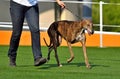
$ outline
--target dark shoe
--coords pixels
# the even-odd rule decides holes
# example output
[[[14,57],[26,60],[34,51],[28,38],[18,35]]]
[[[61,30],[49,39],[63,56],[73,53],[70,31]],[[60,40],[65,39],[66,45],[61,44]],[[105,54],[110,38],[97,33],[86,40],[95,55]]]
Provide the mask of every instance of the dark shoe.
[[[37,58],[35,61],[34,65],[37,66],[39,66],[47,62],[47,60],[48,59],[44,58],[40,57],[42,58]]]
[[[11,57],[9,57],[9,60],[10,64],[9,65],[13,67],[17,66],[16,65],[16,59]]]

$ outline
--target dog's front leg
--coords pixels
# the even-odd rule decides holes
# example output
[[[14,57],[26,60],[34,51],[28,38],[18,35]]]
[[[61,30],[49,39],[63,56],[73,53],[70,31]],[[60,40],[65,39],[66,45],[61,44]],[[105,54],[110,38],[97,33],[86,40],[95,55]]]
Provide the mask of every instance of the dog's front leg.
[[[86,51],[86,47],[85,42],[81,42],[82,44],[83,51],[85,60],[86,67],[90,69],[91,67],[89,63],[88,58]]]
[[[69,48],[70,56],[72,56],[68,59],[67,60],[68,64],[69,63],[74,59],[74,54],[72,50],[71,43],[67,42]]]

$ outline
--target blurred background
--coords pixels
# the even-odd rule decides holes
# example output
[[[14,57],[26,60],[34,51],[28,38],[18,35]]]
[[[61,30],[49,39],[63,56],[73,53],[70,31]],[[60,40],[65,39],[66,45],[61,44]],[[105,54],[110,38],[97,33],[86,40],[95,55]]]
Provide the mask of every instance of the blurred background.
[[[97,45],[99,45],[103,46],[103,43],[105,39],[103,35],[103,34],[107,34],[112,35],[114,36],[109,36],[113,38],[109,38],[105,41],[108,41],[108,39],[113,39],[112,41],[116,41],[115,39],[119,39],[120,31],[120,0],[62,0],[65,2],[66,6],[66,8],[65,9],[61,9],[56,3],[55,0],[38,0],[39,2],[39,9],[40,15],[39,13],[40,23],[40,30],[46,32],[46,31],[51,23],[55,21],[64,20],[78,21],[84,18],[91,19],[93,22],[94,27],[95,31],[96,32],[94,33],[99,35],[98,41],[99,41]],[[12,28],[10,15],[9,12],[9,0],[0,0],[0,32],[3,31],[11,31]],[[25,31],[29,30],[28,25],[27,27],[26,19],[24,25],[24,29]],[[116,38],[112,37],[117,35],[118,37]],[[0,45],[1,43],[3,41],[0,41]],[[111,43],[111,41],[109,40],[110,42],[108,43]],[[116,46],[120,46],[120,43],[119,45]],[[0,34],[3,35],[5,34]]]

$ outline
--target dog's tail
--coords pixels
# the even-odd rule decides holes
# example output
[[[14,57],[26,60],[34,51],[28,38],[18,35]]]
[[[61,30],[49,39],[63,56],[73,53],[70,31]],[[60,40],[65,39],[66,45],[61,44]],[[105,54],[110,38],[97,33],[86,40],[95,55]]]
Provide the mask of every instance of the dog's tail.
[[[49,45],[47,43],[44,37],[43,39],[47,47],[50,47],[51,45],[51,41]]]

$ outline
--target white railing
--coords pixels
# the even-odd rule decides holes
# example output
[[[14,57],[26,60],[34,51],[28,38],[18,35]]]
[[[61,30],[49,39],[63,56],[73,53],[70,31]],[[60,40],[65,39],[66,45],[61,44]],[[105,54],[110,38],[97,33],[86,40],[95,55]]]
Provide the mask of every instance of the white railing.
[[[100,18],[99,22],[100,21],[99,23],[101,24],[94,24],[94,26],[99,26],[100,27],[100,31],[96,31],[94,32],[100,34],[100,47],[103,47],[103,34],[115,34],[120,35],[120,33],[116,32],[107,32],[103,31],[103,27],[107,27],[105,26],[110,27],[120,27],[120,25],[104,25],[103,22],[103,5],[109,5],[107,4],[112,5],[120,5],[120,3],[106,3],[101,1],[99,2],[91,2],[77,1],[64,1],[62,2],[73,4],[81,4],[85,3],[90,4],[98,4],[100,8],[99,7],[100,14],[99,12],[100,16],[99,14]],[[11,22],[0,22],[0,27],[5,28],[3,27],[8,28],[12,28]],[[49,2],[53,3],[56,1],[54,0],[37,0],[40,2]],[[45,31],[49,28],[47,28],[41,27],[40,30]],[[24,26],[23,28],[25,29],[29,29],[28,26]]]
[[[0,22],[0,28],[7,29],[11,29],[12,27],[12,23],[10,22]],[[23,29],[25,30],[29,30],[29,26],[28,28],[27,23],[24,23]],[[45,31],[49,28],[44,27],[40,27],[41,32],[42,31]]]

